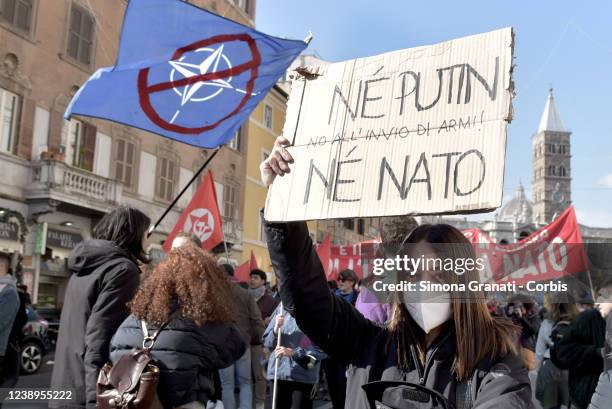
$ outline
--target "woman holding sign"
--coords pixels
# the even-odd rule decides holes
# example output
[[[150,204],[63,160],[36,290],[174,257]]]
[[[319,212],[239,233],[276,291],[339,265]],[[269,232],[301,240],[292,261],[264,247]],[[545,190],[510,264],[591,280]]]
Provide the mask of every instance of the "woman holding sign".
[[[401,408],[406,407],[431,408],[489,408],[504,409],[533,407],[531,389],[528,375],[517,352],[515,327],[505,319],[490,317],[483,294],[476,294],[466,303],[444,294],[428,304],[402,293],[394,293],[390,323],[382,328],[367,320],[349,304],[333,296],[328,290],[324,271],[312,244],[305,221],[286,223],[266,223],[266,233],[271,259],[280,284],[280,292],[283,303],[307,336],[332,358],[349,365],[346,407],[358,409],[377,407]],[[403,242],[417,246],[430,255],[443,257],[435,251],[439,243],[451,243],[450,258],[475,258],[473,249],[461,232],[447,225],[417,227]],[[285,138],[279,137],[271,154],[260,166],[263,184],[269,186],[277,175],[288,173],[293,159],[285,148],[289,143]],[[477,270],[470,270],[461,275],[452,273],[444,278],[436,277],[436,272],[422,271],[413,276],[464,283],[478,279]]]

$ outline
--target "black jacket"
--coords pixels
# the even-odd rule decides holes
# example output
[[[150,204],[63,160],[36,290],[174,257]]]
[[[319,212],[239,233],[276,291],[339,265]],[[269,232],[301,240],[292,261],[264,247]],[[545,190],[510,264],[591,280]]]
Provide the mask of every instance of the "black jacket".
[[[346,408],[363,409],[370,407],[361,386],[366,383],[381,380],[403,380],[415,383],[420,383],[441,393],[454,404],[457,384],[451,370],[456,347],[453,326],[449,323],[448,328],[428,349],[424,367],[416,367],[407,373],[402,373],[397,365],[396,339],[394,334],[364,318],[352,305],[332,295],[328,289],[324,271],[308,235],[306,223],[266,224],[266,233],[271,259],[280,284],[280,292],[284,307],[295,317],[299,326],[310,339],[335,360],[349,364],[347,373]],[[532,408],[532,395],[528,375],[519,357],[513,355],[480,362],[470,384],[470,389],[474,407],[479,409],[490,408],[501,409]],[[390,338],[391,349],[385,353]]]
[[[598,310],[592,309],[582,312],[575,318],[567,329],[563,338],[558,342],[557,355],[563,367],[569,369],[569,385],[571,401],[583,408],[587,407],[595,390],[599,377],[603,370],[602,348],[604,347],[605,329],[605,322]]]
[[[537,314],[534,312],[529,315],[520,318],[516,317],[512,318],[514,323],[521,327],[521,335],[519,339],[521,346],[534,352],[535,352],[538,332],[541,324],[541,322]]]
[[[250,345],[253,340],[261,340],[261,338],[265,329],[263,322],[261,313],[254,298],[249,294],[248,290],[241,287],[236,283],[231,283],[231,291],[234,302],[236,306],[236,322],[246,345]]]
[[[213,370],[229,367],[245,352],[245,344],[236,325],[207,325],[199,327],[190,320],[175,318],[160,332],[151,352],[152,357],[160,369],[160,380],[158,392],[164,408],[171,408],[194,401],[199,401],[205,404],[215,396],[213,381]],[[141,323],[130,315],[121,325],[111,342],[111,360],[114,364],[122,355],[132,352],[134,348],[142,347],[143,336]],[[156,327],[148,325],[149,334],[154,333]]]
[[[604,352],[604,371],[600,376],[596,389],[591,399],[591,403],[588,409],[604,409],[609,408],[610,404],[612,401],[612,313],[609,313],[606,318],[606,328]]]
[[[68,267],[72,274],[67,287],[62,310],[51,385],[51,390],[73,389],[75,400],[70,407],[95,408],[95,392],[97,377],[100,369],[109,359],[109,343],[116,330],[129,314],[127,303],[133,298],[139,283],[140,270],[128,253],[110,242],[101,240],[88,240],[78,244],[71,253],[68,260]],[[52,407],[63,407],[59,404]]]
[[[606,318],[606,329],[604,353],[604,371],[600,376],[596,389],[592,397],[589,409],[607,409],[612,401],[612,313],[609,313]]]

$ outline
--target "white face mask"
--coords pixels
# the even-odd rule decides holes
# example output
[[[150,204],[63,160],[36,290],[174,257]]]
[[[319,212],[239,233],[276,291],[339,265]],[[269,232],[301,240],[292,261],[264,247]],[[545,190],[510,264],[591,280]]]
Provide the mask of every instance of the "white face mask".
[[[423,330],[425,333],[429,333],[433,329],[439,326],[449,320],[452,314],[451,305],[449,299],[449,294],[442,294],[435,297],[429,297],[424,300],[415,301],[413,297],[408,297],[411,299],[403,302],[411,316],[415,321]]]

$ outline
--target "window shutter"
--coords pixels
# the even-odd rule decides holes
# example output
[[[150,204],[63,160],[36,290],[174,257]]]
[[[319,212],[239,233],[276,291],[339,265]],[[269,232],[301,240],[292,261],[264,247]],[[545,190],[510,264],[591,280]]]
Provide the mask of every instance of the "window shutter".
[[[81,22],[81,18],[82,14],[80,10],[78,8],[73,6],[71,9],[70,30],[71,31],[76,34],[80,33]]]
[[[166,200],[168,201],[172,201],[173,197],[174,183],[174,173],[175,165],[174,161],[168,160],[168,174],[167,181]]]
[[[125,173],[124,182],[127,187],[132,187],[132,175],[134,163],[134,144],[127,142],[126,145],[127,147],[125,165]]]
[[[92,16],[83,13],[82,19],[81,30],[81,44],[80,61],[86,64],[91,64],[91,57],[93,37],[93,28],[94,22]]]
[[[242,126],[238,129],[237,136],[237,150],[240,152],[244,153],[244,130]]]
[[[80,31],[81,17],[81,13],[79,9],[73,6],[71,9],[70,26],[69,30],[68,47],[67,51],[69,56],[75,59],[78,59],[79,38],[78,34]]]
[[[162,157],[161,162],[160,176],[159,180],[160,186],[160,190],[159,194],[160,198],[164,198],[166,189],[165,182],[166,173],[167,161],[164,157],[163,159]]]
[[[31,12],[32,6],[32,0],[17,0],[15,7],[16,9],[15,22],[15,26],[24,31],[29,31],[30,27]]]
[[[93,125],[86,123],[83,132],[83,140],[81,146],[80,165],[79,167],[86,170],[91,171],[93,170],[93,163],[95,155],[95,146],[96,142],[97,128]]]
[[[68,55],[72,58],[77,59],[78,57],[78,48],[79,40],[75,33],[71,31],[69,34],[68,45],[68,50],[67,48]]]
[[[14,19],[16,4],[16,0],[3,0],[2,2],[2,6],[1,10],[2,16],[3,19],[12,23],[13,23]]]
[[[82,19],[81,32],[80,30],[81,37],[91,42],[93,34],[93,27],[94,23],[93,18],[92,16],[87,14],[83,14]]]
[[[217,205],[220,212],[221,216],[226,216],[225,212],[224,203],[225,192],[224,191],[225,188],[224,185],[218,182],[214,182],[217,199]]]

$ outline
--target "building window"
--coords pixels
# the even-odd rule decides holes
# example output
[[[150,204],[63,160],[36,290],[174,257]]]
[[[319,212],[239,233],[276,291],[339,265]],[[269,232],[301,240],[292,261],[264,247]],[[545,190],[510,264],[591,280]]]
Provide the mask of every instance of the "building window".
[[[566,176],[566,171],[565,167],[561,166],[559,168],[559,176],[564,177]]]
[[[264,126],[269,129],[272,129],[273,123],[273,111],[271,106],[266,104],[264,107]]]
[[[33,13],[33,0],[1,0],[0,17],[1,19],[20,31],[28,34],[30,33]]]
[[[91,58],[93,50],[94,24],[94,19],[92,15],[82,8],[73,4],[71,8],[70,17],[70,24],[68,34],[68,39],[67,54],[75,60],[87,66],[91,65]]]
[[[171,202],[174,198],[174,189],[178,174],[177,163],[173,160],[166,157],[161,157],[158,161],[158,173],[157,196],[160,199],[164,201]]]
[[[235,150],[242,152],[242,145],[243,141],[242,134],[242,127],[240,127],[235,133],[233,138],[232,138],[228,144],[229,147]]]
[[[343,227],[349,230],[354,230],[355,226],[354,219],[343,219],[342,222]]]
[[[258,236],[259,241],[263,241],[264,242],[266,241],[265,228],[265,223],[262,211],[261,210],[263,209],[260,209],[259,212],[259,238]]]
[[[12,153],[14,148],[17,128],[18,110],[19,96],[4,89],[0,88],[0,151]]]
[[[237,190],[235,186],[229,185],[224,185],[223,192],[223,215],[229,218],[235,218],[236,196],[236,192]]]
[[[96,135],[96,127],[75,119],[69,121],[65,119],[62,132],[62,141],[63,151],[65,155],[65,161],[71,166],[78,167],[85,170],[92,171],[95,151]]]
[[[357,222],[357,230],[358,234],[363,235],[365,234],[365,220],[363,219],[358,219]]]
[[[234,2],[237,6],[239,8],[246,13],[248,13],[248,0],[234,0]]]
[[[134,180],[135,158],[136,148],[135,144],[123,139],[118,139],[116,144],[115,165],[115,179],[122,182],[127,189],[131,189],[135,186]]]

